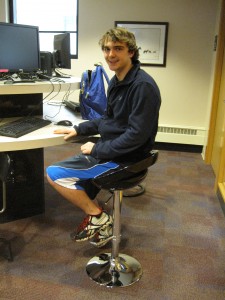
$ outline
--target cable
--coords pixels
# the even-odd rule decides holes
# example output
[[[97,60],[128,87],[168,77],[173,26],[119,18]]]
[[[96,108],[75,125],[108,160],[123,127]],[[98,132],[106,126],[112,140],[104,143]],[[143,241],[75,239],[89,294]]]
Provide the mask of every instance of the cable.
[[[60,113],[62,106],[63,106],[65,105],[61,102],[59,105],[59,109],[58,112],[56,112],[53,116],[45,115],[44,118],[50,119],[48,118],[53,119],[54,118]]]
[[[42,100],[42,102],[45,102],[43,101],[53,93],[55,89],[54,85],[50,80],[50,82],[52,86],[52,91],[47,94]]]
[[[48,118],[52,119],[58,115],[60,113],[62,106],[64,106],[66,105],[62,102],[64,101],[58,102],[53,102],[55,103],[49,102],[54,98],[60,93],[61,89],[61,84],[59,80],[58,82],[60,87],[56,95],[55,95],[47,101],[45,103],[48,105],[60,106],[59,107],[58,113],[57,111],[53,116],[47,115],[43,116],[46,118]],[[68,90],[71,90],[70,89],[71,85],[70,83]],[[65,93],[67,94],[68,91]],[[65,95],[64,96],[65,98]]]
[[[59,94],[61,90],[61,84],[62,83],[58,82],[59,84],[59,88],[56,94],[51,98],[46,101],[48,103],[49,102]],[[50,81],[53,86],[54,87],[55,87],[52,81]],[[42,100],[45,100],[47,97],[46,97]],[[49,93],[48,97],[49,95],[50,95]]]
[[[69,92],[71,91],[71,83],[70,83],[68,88],[63,98],[63,100],[68,100],[69,96],[73,93]]]
[[[68,100],[69,96],[73,93],[70,93],[72,84],[70,83],[68,88],[66,92],[63,97],[62,101],[58,101],[52,102],[51,100],[56,97],[59,93],[61,89],[61,83],[60,85],[60,89],[56,95],[55,95],[50,99],[46,102],[44,102],[48,105],[59,106],[59,109],[57,113],[52,116],[46,115],[44,116],[47,118],[53,119],[54,118],[60,113],[62,107],[65,106],[64,99]]]
[[[63,78],[71,78],[71,76],[62,72],[57,68],[55,69],[55,73],[62,77]]]

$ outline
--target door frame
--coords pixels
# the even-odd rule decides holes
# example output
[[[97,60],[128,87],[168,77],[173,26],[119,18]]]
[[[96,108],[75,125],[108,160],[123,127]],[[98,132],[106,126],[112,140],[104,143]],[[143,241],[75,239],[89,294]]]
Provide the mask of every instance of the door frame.
[[[218,106],[220,87],[222,74],[223,58],[224,51],[225,45],[225,29],[224,31],[225,25],[225,0],[222,0],[221,10],[220,15],[220,21],[218,37],[217,49],[215,66],[214,79],[213,89],[212,100],[212,104],[210,120],[208,135],[208,139],[205,154],[205,162],[210,164],[211,161],[212,153],[216,123],[217,112]]]
[[[214,141],[216,124],[217,118],[217,114],[219,99],[221,81],[223,64],[224,63],[223,59],[225,48],[225,0],[222,0],[221,3],[220,20],[218,38],[217,50],[216,57],[215,68],[214,79],[212,99],[212,104],[210,120],[207,144],[205,154],[205,162],[209,164],[211,163],[213,146]],[[225,136],[224,141],[221,152],[219,170],[217,175],[216,173],[215,186],[215,192],[221,191],[220,192],[225,203],[225,185],[224,181],[225,169]]]

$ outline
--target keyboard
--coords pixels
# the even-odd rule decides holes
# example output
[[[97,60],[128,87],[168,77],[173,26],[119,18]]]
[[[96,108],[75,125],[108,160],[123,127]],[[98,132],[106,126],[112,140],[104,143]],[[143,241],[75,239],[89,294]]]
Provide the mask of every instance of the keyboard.
[[[37,76],[39,79],[43,79],[49,81],[52,79],[52,76],[51,76],[44,74],[38,73]]]
[[[76,112],[80,112],[80,107],[79,103],[76,103],[72,101],[68,100],[64,100],[63,102],[65,103],[65,106],[72,110]]]
[[[35,80],[33,79],[21,79],[19,80],[12,80],[12,84],[29,83],[35,83]]]
[[[10,137],[17,138],[24,135],[29,133],[46,126],[50,124],[52,122],[50,121],[35,117],[24,117],[19,119],[0,126],[0,135]]]
[[[4,84],[14,84],[29,83],[34,83],[37,81],[30,79],[24,79],[17,81],[16,81],[9,79],[10,80],[6,80],[5,79]]]

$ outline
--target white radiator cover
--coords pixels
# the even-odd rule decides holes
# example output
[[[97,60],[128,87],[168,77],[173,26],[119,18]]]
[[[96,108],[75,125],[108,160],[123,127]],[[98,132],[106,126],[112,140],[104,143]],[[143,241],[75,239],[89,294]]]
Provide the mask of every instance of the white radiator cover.
[[[207,131],[203,128],[183,127],[176,126],[160,125],[159,125],[157,134],[156,138],[156,142],[176,143],[181,144],[204,145],[205,140],[206,132]]]

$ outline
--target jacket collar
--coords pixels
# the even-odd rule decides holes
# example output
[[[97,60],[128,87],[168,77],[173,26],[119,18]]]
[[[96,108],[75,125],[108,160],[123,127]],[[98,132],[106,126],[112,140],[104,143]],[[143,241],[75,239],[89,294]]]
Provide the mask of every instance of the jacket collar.
[[[124,79],[122,81],[118,81],[116,75],[114,75],[111,81],[111,82],[113,86],[118,85],[126,85],[133,81],[133,80],[136,76],[136,74],[140,68],[140,63],[138,60],[134,62],[132,67],[126,75]]]

